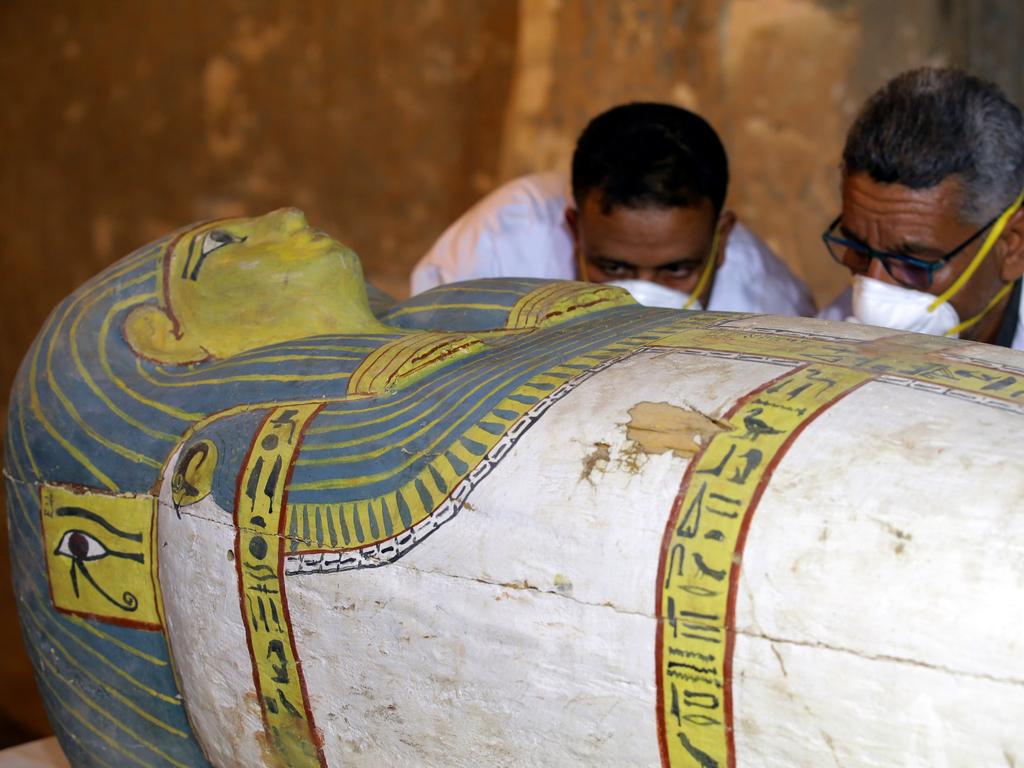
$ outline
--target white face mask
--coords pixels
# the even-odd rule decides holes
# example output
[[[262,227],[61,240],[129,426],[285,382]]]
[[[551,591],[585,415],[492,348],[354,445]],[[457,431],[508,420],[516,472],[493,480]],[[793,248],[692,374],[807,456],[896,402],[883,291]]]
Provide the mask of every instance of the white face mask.
[[[853,279],[853,320],[866,324],[907,331],[936,335],[944,335],[961,323],[958,313],[948,302],[941,304],[929,313],[929,306],[935,302],[936,297],[931,294],[880,281],[863,275],[856,275]]]
[[[689,303],[688,309],[697,310],[704,310],[699,301],[691,301],[690,294],[667,287],[660,284],[644,280],[630,279],[608,281],[606,285],[613,285],[627,290],[638,303],[646,306],[673,309],[681,309]]]

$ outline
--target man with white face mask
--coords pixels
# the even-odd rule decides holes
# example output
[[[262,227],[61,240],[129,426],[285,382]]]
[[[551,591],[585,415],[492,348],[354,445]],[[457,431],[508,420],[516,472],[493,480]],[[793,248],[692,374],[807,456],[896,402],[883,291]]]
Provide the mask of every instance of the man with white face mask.
[[[853,286],[820,314],[827,319],[845,319],[897,329],[962,338],[1024,349],[1024,328],[1020,321],[1022,276],[1024,272],[1024,125],[1020,111],[993,85],[957,70],[922,68],[897,76],[869,99],[848,134],[843,156],[842,213],[822,236],[833,258],[852,272]]]
[[[571,190],[567,178],[554,172],[517,178],[487,196],[452,225],[413,270],[410,289],[415,294],[444,283],[486,277],[533,277],[613,282],[629,290],[639,302],[655,306],[811,316],[815,310],[809,291],[766,246],[723,207],[728,183],[728,165],[725,151],[714,129],[695,113],[666,104],[636,103],[618,106],[594,118],[579,138],[573,158]]]

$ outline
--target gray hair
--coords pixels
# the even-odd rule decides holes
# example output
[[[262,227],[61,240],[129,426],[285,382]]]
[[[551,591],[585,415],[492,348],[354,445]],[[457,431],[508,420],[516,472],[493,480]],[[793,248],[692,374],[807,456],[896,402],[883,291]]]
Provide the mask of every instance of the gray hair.
[[[985,224],[1013,202],[1024,187],[1024,123],[1020,110],[993,84],[956,69],[919,68],[898,75],[868,99],[848,133],[841,166],[844,176],[864,171],[876,182],[895,183],[914,189],[928,189],[951,177],[958,178],[964,189],[960,213],[966,223]]]

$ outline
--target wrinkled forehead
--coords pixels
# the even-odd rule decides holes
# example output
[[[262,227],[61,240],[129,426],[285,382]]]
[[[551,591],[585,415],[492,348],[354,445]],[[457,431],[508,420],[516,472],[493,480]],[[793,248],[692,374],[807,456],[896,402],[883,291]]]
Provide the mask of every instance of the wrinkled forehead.
[[[941,250],[945,247],[950,247],[976,226],[962,217],[962,185],[958,179],[949,178],[932,187],[917,189],[893,182],[880,182],[863,173],[849,175],[843,180],[841,222],[847,234],[879,248],[888,249],[897,248],[907,243],[931,245]]]
[[[863,171],[843,177],[841,190],[844,214],[848,208],[866,215],[881,217],[905,214],[921,216],[929,216],[960,221],[965,196],[964,183],[957,177],[948,177],[938,184],[930,187],[915,188],[896,182],[878,181]]]

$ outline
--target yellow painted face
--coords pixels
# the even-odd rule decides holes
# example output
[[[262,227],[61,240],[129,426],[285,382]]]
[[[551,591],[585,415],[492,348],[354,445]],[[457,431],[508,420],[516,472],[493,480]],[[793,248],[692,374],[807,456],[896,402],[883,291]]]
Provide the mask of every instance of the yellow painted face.
[[[160,307],[149,305],[135,309],[126,319],[125,336],[137,353],[165,363],[185,363],[211,358],[225,358],[253,348],[288,340],[324,334],[369,332],[382,330],[369,308],[360,264],[356,254],[320,231],[310,229],[301,210],[282,209],[260,217],[219,221],[200,225],[182,234],[170,245],[162,266],[163,301]]]

